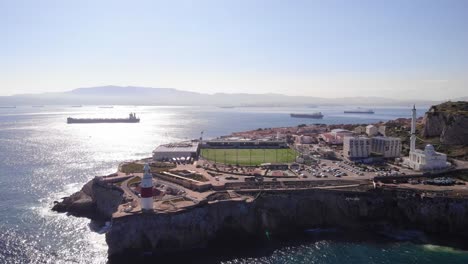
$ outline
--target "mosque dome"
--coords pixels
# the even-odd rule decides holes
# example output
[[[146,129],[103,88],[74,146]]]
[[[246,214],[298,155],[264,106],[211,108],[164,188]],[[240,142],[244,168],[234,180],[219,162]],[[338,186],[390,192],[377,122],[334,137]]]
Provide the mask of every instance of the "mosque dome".
[[[427,153],[435,153],[435,149],[434,149],[433,145],[429,144],[427,144],[424,151]]]

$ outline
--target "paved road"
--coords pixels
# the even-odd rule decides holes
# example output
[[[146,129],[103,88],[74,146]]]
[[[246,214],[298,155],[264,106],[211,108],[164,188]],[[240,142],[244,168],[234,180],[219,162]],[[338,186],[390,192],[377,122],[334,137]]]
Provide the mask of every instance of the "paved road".
[[[127,196],[131,197],[135,201],[139,201],[140,198],[128,187],[129,180],[130,181],[136,177],[138,177],[139,176],[134,176],[122,182],[121,187]]]

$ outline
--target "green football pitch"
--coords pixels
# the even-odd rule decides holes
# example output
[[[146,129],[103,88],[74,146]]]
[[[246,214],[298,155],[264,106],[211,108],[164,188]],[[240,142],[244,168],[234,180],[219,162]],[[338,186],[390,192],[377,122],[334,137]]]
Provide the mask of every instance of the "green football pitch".
[[[287,148],[289,149],[201,149],[201,156],[206,159],[212,161],[219,163],[229,164],[236,165],[236,164],[243,165],[258,165],[262,163],[285,163],[294,162],[297,155],[298,155],[297,151]]]

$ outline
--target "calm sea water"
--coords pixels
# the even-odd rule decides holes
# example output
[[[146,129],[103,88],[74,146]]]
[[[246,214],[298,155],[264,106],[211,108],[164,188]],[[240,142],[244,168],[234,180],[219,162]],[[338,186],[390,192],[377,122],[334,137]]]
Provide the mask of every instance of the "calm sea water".
[[[0,263],[105,263],[107,259],[105,237],[90,230],[88,219],[72,217],[50,211],[53,202],[80,189],[83,184],[95,176],[114,172],[118,163],[124,160],[148,157],[156,146],[163,143],[197,137],[204,131],[205,137],[213,137],[250,129],[296,125],[304,123],[314,123],[318,120],[297,119],[288,117],[290,112],[322,111],[325,116],[321,123],[365,123],[410,116],[410,108],[375,108],[376,115],[344,115],[343,107],[309,108],[244,108],[224,109],[212,107],[143,107],[119,106],[109,109],[87,106],[80,108],[50,106],[35,108],[23,106],[15,109],[0,109]],[[227,263],[442,263],[468,263],[468,254],[451,249],[397,242],[382,244],[367,242],[333,242],[326,239],[277,249],[265,256],[234,258]],[[143,120],[138,124],[66,124],[66,117],[126,117],[129,112],[135,112]]]

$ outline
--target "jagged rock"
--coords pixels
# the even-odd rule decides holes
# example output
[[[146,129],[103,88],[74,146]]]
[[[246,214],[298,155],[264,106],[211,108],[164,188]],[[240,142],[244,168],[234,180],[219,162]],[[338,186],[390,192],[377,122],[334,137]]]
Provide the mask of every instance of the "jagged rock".
[[[65,212],[78,217],[86,217],[92,219],[111,219],[112,213],[116,211],[123,198],[123,192],[120,188],[102,183],[98,176],[84,185],[81,190],[68,197],[63,198],[62,202],[54,202],[53,210],[59,212]]]
[[[440,137],[440,142],[447,145],[468,145],[468,102],[447,102],[439,105],[433,106],[426,113],[423,121],[424,125],[422,132],[422,137]]]

